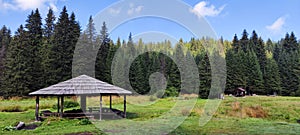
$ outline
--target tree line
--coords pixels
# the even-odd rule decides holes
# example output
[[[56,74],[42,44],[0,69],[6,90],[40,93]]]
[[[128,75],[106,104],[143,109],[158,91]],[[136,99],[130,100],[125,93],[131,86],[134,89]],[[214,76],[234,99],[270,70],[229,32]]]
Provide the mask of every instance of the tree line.
[[[26,96],[31,92],[60,82],[82,74],[87,74],[105,82],[111,83],[140,94],[156,94],[164,96],[176,96],[179,92],[188,93],[196,93],[202,98],[208,98],[210,90],[216,89],[216,93],[210,93],[215,97],[223,90],[229,94],[239,87],[245,88],[249,94],[277,94],[285,96],[300,96],[300,58],[299,54],[300,50],[300,44],[293,32],[287,35],[278,42],[272,41],[269,39],[265,42],[254,30],[250,37],[246,30],[244,30],[240,39],[236,34],[232,41],[224,40],[222,38],[217,40],[206,38],[197,39],[193,38],[189,41],[183,41],[181,38],[176,45],[172,45],[170,41],[166,40],[161,42],[144,43],[140,38],[138,42],[134,42],[130,33],[127,41],[119,38],[115,41],[109,38],[108,29],[105,22],[103,23],[100,32],[96,31],[94,22],[91,16],[85,30],[82,31],[74,13],[69,14],[65,6],[57,19],[53,12],[50,8],[43,24],[39,10],[32,11],[28,17],[24,26],[20,26],[13,36],[8,28],[4,25],[0,30],[0,95],[5,97],[16,96]],[[226,71],[217,71],[226,73],[226,83],[220,80],[218,85],[214,85],[212,73],[216,72],[212,67],[215,62],[226,66]],[[221,43],[223,51],[210,47]],[[212,58],[218,58],[227,62],[217,61],[212,61]],[[153,76],[155,73],[160,73],[164,77]],[[198,78],[194,75],[196,70]],[[194,61],[196,67],[192,66]],[[160,83],[153,83],[153,80]],[[180,87],[183,85],[187,87]]]

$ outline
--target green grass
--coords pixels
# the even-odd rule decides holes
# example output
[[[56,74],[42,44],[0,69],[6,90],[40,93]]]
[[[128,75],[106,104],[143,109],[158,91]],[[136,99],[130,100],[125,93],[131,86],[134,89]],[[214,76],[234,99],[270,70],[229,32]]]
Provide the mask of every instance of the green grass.
[[[235,134],[267,134],[271,135],[276,134],[296,134],[300,133],[300,124],[296,123],[296,120],[300,119],[300,98],[290,97],[266,97],[258,96],[256,97],[237,98],[231,97],[227,97],[222,102],[210,121],[203,127],[199,126],[199,119],[203,112],[203,108],[207,100],[198,99],[191,113],[183,123],[169,134]],[[96,134],[104,134],[96,127],[104,123],[108,126],[108,127],[120,122],[119,127],[124,127],[131,124],[124,120],[120,120],[97,122],[94,121],[95,124],[81,125],[79,120],[74,120],[55,118],[50,118],[42,122],[40,127],[31,131],[20,130],[22,131],[1,131],[4,127],[17,124],[15,123],[22,121],[29,123],[34,121],[34,111],[35,103],[34,99],[25,99],[23,100],[8,100],[0,101],[0,109],[18,106],[22,112],[0,112],[0,134],[6,135],[17,134],[59,134],[82,133],[86,132]],[[157,118],[167,113],[175,104],[176,99],[172,98],[162,99],[151,102],[148,97],[129,97],[129,102],[133,103],[127,105],[128,117],[133,122],[142,122]],[[57,98],[42,98],[40,101],[43,109],[49,109],[53,111],[52,106],[56,104]],[[179,119],[185,116],[187,110],[178,110],[178,114],[171,114],[174,120]],[[121,98],[115,99],[117,102],[113,103],[113,107],[122,110],[123,106]],[[91,105],[98,105],[97,98],[89,100]],[[179,106],[185,106],[185,101],[184,98],[180,102]],[[265,113],[262,118],[258,113]],[[131,128],[140,128],[134,126]],[[144,131],[149,129],[140,129]],[[121,131],[116,133],[123,133]],[[152,131],[146,131],[149,133]]]

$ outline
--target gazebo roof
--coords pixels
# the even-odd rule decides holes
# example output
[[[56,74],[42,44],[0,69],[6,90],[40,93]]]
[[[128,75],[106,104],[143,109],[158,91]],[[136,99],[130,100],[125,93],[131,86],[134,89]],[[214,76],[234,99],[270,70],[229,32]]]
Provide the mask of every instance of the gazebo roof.
[[[244,93],[245,89],[239,87],[239,88],[236,90],[243,91]]]
[[[29,94],[29,95],[34,96],[54,96],[83,95],[100,95],[98,94],[107,95],[128,95],[132,94],[132,92],[116,86],[107,83],[96,79],[86,75],[82,75],[77,77],[51,86],[46,88],[41,89],[37,91],[30,93]]]

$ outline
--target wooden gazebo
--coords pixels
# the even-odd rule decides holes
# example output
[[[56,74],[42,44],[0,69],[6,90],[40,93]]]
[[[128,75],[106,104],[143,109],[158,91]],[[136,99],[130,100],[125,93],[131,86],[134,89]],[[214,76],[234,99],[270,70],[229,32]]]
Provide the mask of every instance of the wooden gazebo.
[[[244,97],[246,93],[246,90],[240,87],[236,89],[235,88],[234,95],[237,97]]]
[[[39,120],[39,97],[42,96],[54,96],[58,98],[57,107],[58,105],[57,115],[58,113],[60,117],[63,117],[64,105],[64,97],[67,96],[80,96],[80,105],[83,112],[87,111],[86,110],[86,97],[89,96],[100,96],[100,104],[99,115],[100,121],[102,118],[102,96],[110,96],[110,109],[112,109],[112,95],[115,95],[120,96],[120,95],[124,96],[124,117],[126,117],[126,95],[130,95],[133,93],[132,92],[116,86],[107,83],[88,76],[86,75],[82,75],[75,78],[53,85],[49,87],[38,90],[29,94],[31,96],[36,96],[36,107],[35,116],[36,120]]]

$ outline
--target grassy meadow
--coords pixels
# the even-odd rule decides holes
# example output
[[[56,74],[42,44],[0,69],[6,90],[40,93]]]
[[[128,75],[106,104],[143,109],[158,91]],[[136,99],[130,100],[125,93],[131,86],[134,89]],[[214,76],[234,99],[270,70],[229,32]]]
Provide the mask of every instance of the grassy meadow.
[[[279,97],[255,96],[253,97],[238,98],[232,97],[226,97],[221,103],[218,109],[213,115],[212,119],[203,127],[199,126],[199,119],[203,112],[203,108],[207,100],[202,99],[198,99],[191,113],[189,115],[188,110],[181,110],[179,115],[188,115],[187,119],[182,124],[169,134],[246,134],[296,134],[300,133],[300,126],[297,122],[300,118],[300,98],[294,97]],[[35,100],[32,98],[23,99],[19,98],[13,98],[9,100],[0,99],[0,135],[23,134],[84,134],[105,134],[93,124],[81,124],[83,120],[73,119],[63,119],[52,117],[47,119],[42,122],[38,123],[39,127],[33,130],[8,131],[4,129],[10,126],[14,126],[17,122],[22,121],[26,123],[34,122],[34,118]],[[175,98],[170,98],[158,99],[154,101],[153,97],[140,96],[138,97],[127,97],[131,104],[127,104],[128,118],[134,121],[146,121],[160,116],[169,111],[175,104]],[[56,104],[57,100],[56,98],[40,98],[40,104],[41,110],[46,110],[56,111],[52,107]],[[123,108],[123,97],[113,97],[113,107],[122,110]],[[97,106],[99,103],[99,97],[92,97],[87,100],[88,106]],[[179,99],[183,101],[193,97],[190,95],[184,95],[186,97]],[[66,101],[79,101],[75,98],[67,98]],[[104,104],[108,105],[108,98],[104,98]],[[124,121],[122,120],[113,120],[116,121]],[[70,109],[77,109],[76,108],[68,108]]]

